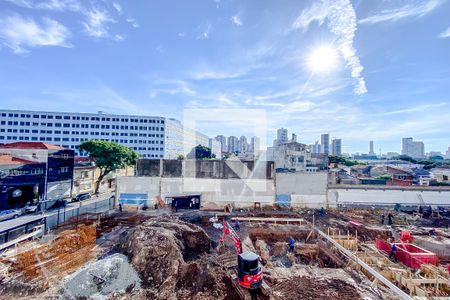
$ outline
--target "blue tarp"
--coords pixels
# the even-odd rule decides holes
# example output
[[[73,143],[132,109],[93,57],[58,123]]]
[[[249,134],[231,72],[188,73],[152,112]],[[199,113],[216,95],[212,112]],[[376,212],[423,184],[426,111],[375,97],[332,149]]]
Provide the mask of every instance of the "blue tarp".
[[[276,195],[276,204],[280,205],[281,206],[290,206],[291,204],[291,202],[290,195],[286,194],[278,194],[280,195]]]
[[[148,199],[147,194],[129,193],[121,193],[119,199],[119,204],[123,204],[140,205],[146,205],[148,201]]]

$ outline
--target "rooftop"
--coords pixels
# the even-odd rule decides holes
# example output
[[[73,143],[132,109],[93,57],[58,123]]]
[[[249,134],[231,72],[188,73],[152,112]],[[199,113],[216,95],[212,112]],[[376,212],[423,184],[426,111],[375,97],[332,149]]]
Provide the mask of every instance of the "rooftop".
[[[30,164],[35,163],[35,162],[27,160],[12,156],[8,154],[1,154],[0,152],[0,165],[17,165]]]
[[[0,144],[0,149],[41,149],[56,150],[60,150],[67,149],[56,145],[44,143],[42,142],[14,142],[16,143]]]

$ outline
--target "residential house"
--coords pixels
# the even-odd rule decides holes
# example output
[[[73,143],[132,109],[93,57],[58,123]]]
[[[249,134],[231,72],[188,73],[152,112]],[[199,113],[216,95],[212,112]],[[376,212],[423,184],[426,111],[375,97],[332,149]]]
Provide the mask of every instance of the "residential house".
[[[55,201],[70,197],[72,188],[74,157],[74,151],[54,145],[38,142],[18,142],[7,144],[0,144],[0,151],[1,157],[0,172],[0,208],[5,209],[16,207],[23,207],[26,203],[33,204],[39,200],[44,201]]]

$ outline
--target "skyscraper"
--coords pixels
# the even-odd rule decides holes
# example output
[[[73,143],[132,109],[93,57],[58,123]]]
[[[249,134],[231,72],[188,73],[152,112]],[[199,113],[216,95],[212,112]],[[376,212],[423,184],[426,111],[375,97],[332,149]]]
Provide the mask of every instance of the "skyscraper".
[[[288,143],[288,133],[287,129],[281,128],[277,130],[277,138],[278,139],[274,140],[274,146],[279,146],[277,145]]]
[[[369,141],[369,155],[374,156],[376,155],[374,151],[374,145],[373,141]]]
[[[333,139],[331,145],[331,149],[332,155],[336,156],[340,156],[342,153],[342,140],[340,139]]]
[[[245,152],[247,152],[249,147],[247,140],[248,139],[244,136],[241,136],[239,140],[239,147],[238,151],[242,153]]]
[[[221,150],[222,152],[226,152],[228,151],[227,142],[227,138],[223,135],[217,135],[214,139],[220,142],[221,142]]]
[[[256,154],[258,154],[260,150],[260,138],[255,136],[251,138],[250,147],[250,152],[252,152]]]
[[[425,151],[424,148],[424,143],[420,141],[413,141],[413,137],[402,138],[402,155],[406,155],[411,157],[414,158],[424,158]]]
[[[228,147],[228,152],[237,152],[240,150],[238,149],[239,139],[235,136],[229,136],[227,141]]]
[[[329,149],[330,145],[330,140],[328,132],[327,134],[322,134],[321,137],[321,143],[322,153],[328,154],[330,153]]]

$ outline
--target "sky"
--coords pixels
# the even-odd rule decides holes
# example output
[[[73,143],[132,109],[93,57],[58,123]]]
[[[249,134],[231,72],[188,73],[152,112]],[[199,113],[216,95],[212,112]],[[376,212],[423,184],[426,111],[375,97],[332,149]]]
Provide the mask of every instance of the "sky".
[[[296,134],[300,142],[310,144],[320,139],[320,133],[330,133],[332,138],[342,138],[343,153],[368,152],[369,140],[373,140],[376,152],[400,151],[402,136],[424,141],[426,151],[445,151],[450,144],[450,0],[390,0],[370,1],[324,0],[317,1],[219,0],[110,1],[104,0],[0,0],[0,108],[80,112],[104,112],[172,117],[195,124],[195,128],[210,136],[221,134],[241,136],[264,132],[268,145],[275,137],[277,128],[283,127]]]

